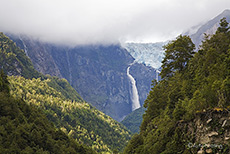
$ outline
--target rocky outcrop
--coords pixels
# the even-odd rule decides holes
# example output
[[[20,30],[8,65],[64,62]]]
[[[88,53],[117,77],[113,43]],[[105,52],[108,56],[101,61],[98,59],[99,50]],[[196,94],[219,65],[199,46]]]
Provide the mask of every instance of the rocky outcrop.
[[[201,112],[197,114],[193,121],[189,122],[188,123],[183,121],[179,123],[179,128],[183,127],[182,132],[187,135],[184,135],[191,138],[187,138],[188,141],[187,148],[192,151],[197,151],[198,154],[209,153],[223,153],[224,150],[226,152],[230,150],[230,149],[228,149],[230,145],[230,114],[228,110],[226,110],[217,108],[212,110]]]
[[[62,77],[62,76],[50,52],[52,50],[52,46],[49,45],[35,40],[29,37],[24,35],[18,36],[7,34],[20,48],[26,51],[26,54],[31,60],[35,69],[40,72],[44,74],[48,74],[52,76],[55,76]]]
[[[229,143],[228,139],[230,135],[230,115],[228,111],[220,111],[212,110],[214,111],[205,112],[200,114],[194,121],[197,127],[195,132],[196,140],[200,142],[202,144],[214,144],[212,143],[219,144],[227,144]]]

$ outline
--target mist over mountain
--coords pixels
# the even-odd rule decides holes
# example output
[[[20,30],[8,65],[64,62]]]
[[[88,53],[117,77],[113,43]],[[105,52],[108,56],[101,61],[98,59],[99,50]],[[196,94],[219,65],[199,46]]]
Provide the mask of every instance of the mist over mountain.
[[[27,54],[30,58],[35,68],[40,72],[67,79],[70,83],[86,101],[88,101],[98,109],[117,120],[120,121],[128,114],[132,112],[131,89],[131,84],[127,76],[126,71],[129,65],[134,62],[138,62],[130,67],[130,72],[135,79],[141,106],[142,106],[151,88],[151,81],[154,79],[159,79],[158,73],[153,69],[158,69],[163,58],[163,51],[162,46],[166,43],[151,43],[147,44],[143,43],[128,43],[122,46],[118,45],[87,45],[74,47],[70,47],[45,43],[24,35],[17,36],[10,35],[12,39],[16,42],[18,46],[25,50]],[[213,26],[203,26],[198,29],[197,33],[192,35],[192,38],[196,40],[197,36],[201,37],[203,35],[197,35],[203,32],[205,28]],[[228,14],[229,10],[227,10],[217,17],[219,18],[211,21],[215,25],[213,22],[216,21],[223,16]]]
[[[0,31],[8,32],[10,39],[0,32],[0,67],[11,77],[7,78],[1,70],[0,83],[4,91],[8,91],[7,96],[1,95],[5,100],[0,99],[5,104],[4,117],[6,112],[14,114],[7,105],[8,101],[25,103],[36,106],[44,112],[42,116],[53,122],[51,132],[56,129],[60,132],[59,136],[53,138],[73,138],[76,142],[90,146],[89,151],[93,149],[98,152],[113,153],[121,152],[130,138],[130,130],[134,133],[141,133],[134,136],[123,153],[191,153],[200,151],[229,152],[230,129],[229,112],[230,92],[229,87],[230,83],[229,70],[230,57],[229,50],[230,36],[229,27],[218,28],[220,19],[226,18],[226,22],[230,22],[230,10],[226,10],[216,17],[204,24],[191,27],[195,23],[203,21],[220,9],[219,5],[220,1],[215,0],[208,3],[204,1],[195,2],[190,0],[184,5],[185,1],[176,0],[172,2],[164,1],[157,1],[151,2],[147,0],[121,4],[121,0],[109,2],[104,0],[91,2],[87,0],[83,2],[76,2],[71,0],[69,4],[59,1],[55,2],[51,0],[45,4],[39,0],[35,2],[24,0],[10,4],[11,0],[3,1],[0,11]],[[7,137],[12,128],[29,136],[29,132],[11,126],[12,122],[1,128],[5,138],[10,140],[14,139],[14,143],[4,142],[0,134],[0,140],[7,150],[9,144],[20,143],[20,140],[16,142],[14,135]],[[223,144],[224,149],[205,149],[199,148],[195,149],[185,146],[192,142],[201,142],[202,144],[219,143]],[[189,37],[180,35],[174,41],[151,43],[142,43],[148,40],[162,39],[175,37],[179,32],[189,27],[190,28],[185,34],[190,36],[198,49],[193,49],[193,44]],[[29,142],[34,147],[40,144],[46,143],[45,150],[49,148],[48,144],[54,145],[54,142],[41,135],[34,134],[37,143]],[[19,147],[26,151],[42,150],[42,146],[31,149],[24,145]],[[18,124],[23,120],[27,126],[25,118],[20,117],[13,121]],[[221,0],[221,5],[228,7],[230,3],[228,0]],[[26,115],[29,108],[25,106],[22,113]],[[45,126],[41,119],[34,122]],[[204,33],[211,36],[204,41]],[[124,43],[128,40],[140,43]],[[200,15],[199,19],[190,16]],[[158,74],[163,70],[162,77]],[[42,143],[38,141],[42,136]],[[198,48],[203,43],[202,49]],[[128,129],[119,123],[123,123]],[[169,58],[163,61],[164,57]]]
[[[160,62],[162,61],[164,57],[164,53],[163,46],[167,44],[170,41],[165,41],[167,42],[147,43],[123,43],[122,45],[134,58],[136,62],[145,64],[152,67],[156,69],[160,68],[162,63]],[[189,35],[198,49],[202,42],[201,42],[204,38],[204,33],[210,35],[214,34],[219,26],[219,21],[225,16],[228,22],[230,21],[230,10],[226,9],[220,14],[207,22],[199,24],[200,25],[193,26],[187,31],[182,34],[187,35]]]
[[[52,44],[40,42],[32,39],[24,35],[20,36],[10,35],[12,39],[16,42],[18,46],[27,51],[27,53],[35,68],[40,72],[54,76],[58,76],[67,79],[73,88],[81,95],[83,99],[90,103],[98,109],[110,116],[116,120],[120,121],[127,115],[132,112],[132,87],[131,89],[132,84],[127,75],[127,68],[130,66],[130,73],[135,79],[139,97],[140,105],[142,106],[151,87],[151,83],[152,79],[156,78],[156,70],[153,68],[143,64],[135,63],[132,66],[129,65],[134,62],[134,59],[127,50],[119,45],[96,45],[80,46],[72,48],[64,46],[60,46]]]
[[[192,40],[196,46],[197,50],[198,49],[202,42],[201,42],[204,38],[204,33],[210,35],[214,34],[219,26],[219,21],[224,17],[226,18],[229,23],[230,19],[230,10],[228,9],[227,9],[222,12],[222,13],[205,23],[197,26],[199,27],[196,31],[195,29],[195,33],[189,32],[189,31],[183,34],[188,35],[190,35]]]
[[[41,0],[32,1],[28,0],[22,0],[18,1],[14,0],[1,0],[0,20],[1,22],[0,31],[27,35],[39,40],[45,42],[75,46],[78,45],[101,44],[115,44],[121,42],[131,41],[138,42],[157,42],[171,39],[185,30],[191,27],[195,24],[200,23],[209,19],[222,11],[226,8],[230,8],[230,0],[225,0],[200,1],[188,0],[184,1],[178,0],[163,1],[157,0],[136,0],[132,1],[114,0],[109,1],[103,0],[92,1],[92,0],[77,1],[73,0],[64,1],[60,0],[51,0],[47,1]]]

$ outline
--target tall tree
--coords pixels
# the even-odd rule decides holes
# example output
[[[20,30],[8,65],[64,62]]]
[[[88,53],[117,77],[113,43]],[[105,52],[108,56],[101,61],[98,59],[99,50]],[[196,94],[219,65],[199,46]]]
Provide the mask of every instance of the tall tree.
[[[190,37],[185,35],[186,36],[179,35],[176,40],[175,40],[164,46],[165,52],[165,57],[162,62],[162,67],[161,78],[170,77],[177,71],[181,72],[184,71],[187,65],[189,60],[193,57],[195,46]]]
[[[230,27],[227,25],[229,24],[226,19],[225,17],[221,19],[219,24],[220,26],[219,28],[218,26],[217,32],[227,33]]]

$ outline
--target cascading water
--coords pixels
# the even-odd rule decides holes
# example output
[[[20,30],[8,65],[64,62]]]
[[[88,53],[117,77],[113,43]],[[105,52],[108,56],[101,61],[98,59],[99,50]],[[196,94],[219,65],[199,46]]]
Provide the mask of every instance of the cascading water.
[[[134,64],[132,63],[127,69],[127,75],[131,83],[131,89],[132,87],[131,94],[132,107],[132,111],[133,111],[141,107],[140,105],[138,91],[136,86],[136,82],[132,75],[130,75],[129,71],[131,66]]]
[[[72,84],[72,69],[71,68],[69,58],[70,60],[68,51],[66,51],[67,61],[68,66],[69,70],[69,82],[71,86]]]
[[[158,70],[156,70],[156,81],[158,82],[159,81],[159,77],[160,71]]]
[[[19,38],[23,44],[25,53],[28,58],[28,49],[26,45],[20,35],[19,34]]]

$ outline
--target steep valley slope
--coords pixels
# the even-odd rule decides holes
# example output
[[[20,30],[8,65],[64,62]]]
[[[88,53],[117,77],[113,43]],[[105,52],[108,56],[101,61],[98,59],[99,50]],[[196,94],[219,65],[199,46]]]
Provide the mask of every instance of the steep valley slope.
[[[67,79],[71,86],[76,89],[79,94],[88,102],[101,111],[118,121],[120,121],[127,115],[132,112],[131,85],[127,75],[127,69],[130,64],[134,62],[134,58],[130,55],[128,51],[119,45],[96,45],[78,46],[73,48],[57,45],[37,41],[26,36],[17,36],[9,35],[11,39],[13,39],[19,47],[25,50],[26,49],[28,55],[36,69],[44,74],[61,77]],[[136,63],[130,67],[130,73],[136,81],[136,84],[139,96],[140,104],[142,106],[151,88],[151,83],[153,78],[156,78],[156,70],[149,66],[142,64]]]
[[[121,151],[127,143],[130,138],[130,132],[122,125],[83,100],[79,94],[70,85],[67,80],[56,77],[53,77],[39,73],[35,70],[29,58],[27,57],[25,52],[15,45],[16,44],[2,33],[0,33],[0,68],[10,77],[8,77],[10,84],[10,95],[15,99],[19,99],[23,101],[25,105],[32,106],[39,109],[44,114],[45,114],[49,121],[52,122],[56,129],[61,130],[70,138],[75,142],[86,145],[98,152],[111,153],[114,151]],[[1,100],[4,98],[0,96]],[[7,105],[7,102],[3,102]],[[3,123],[1,125],[2,128]]]

